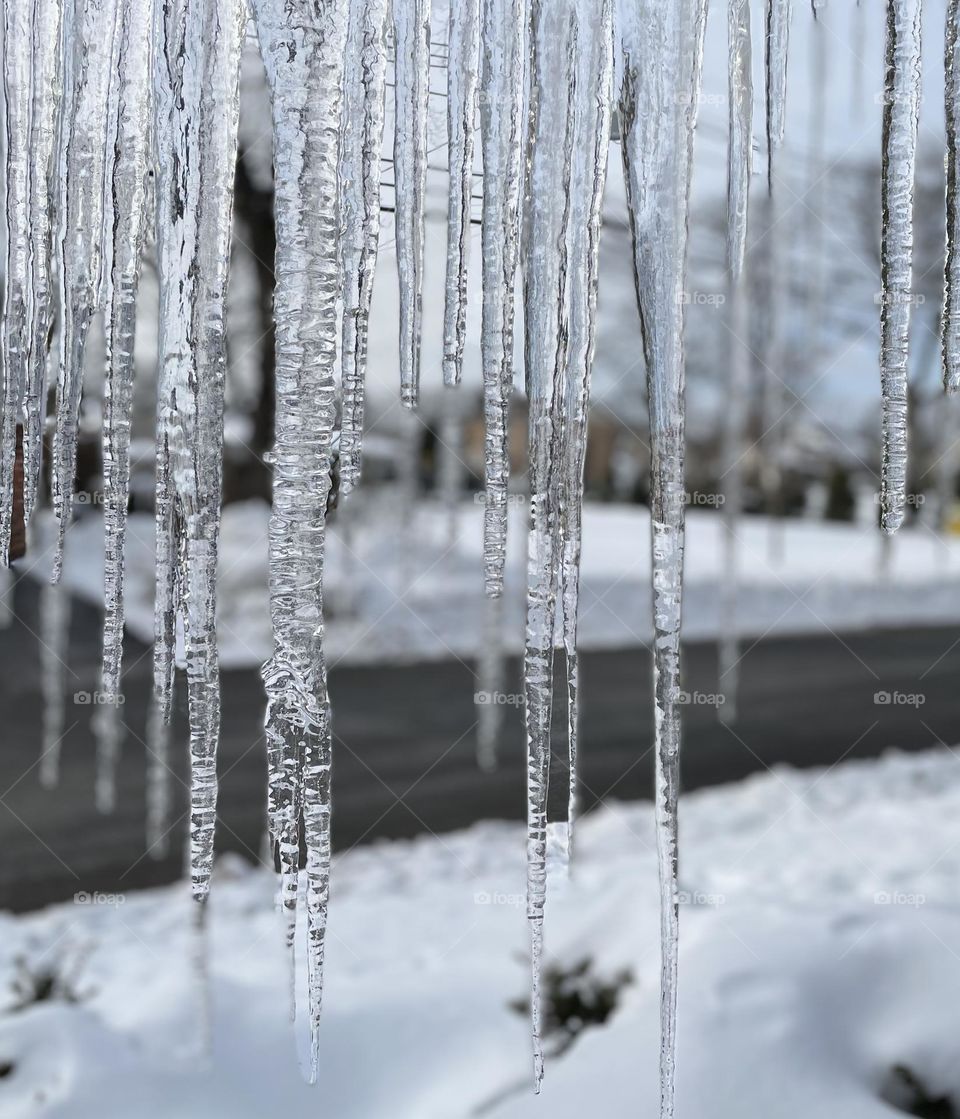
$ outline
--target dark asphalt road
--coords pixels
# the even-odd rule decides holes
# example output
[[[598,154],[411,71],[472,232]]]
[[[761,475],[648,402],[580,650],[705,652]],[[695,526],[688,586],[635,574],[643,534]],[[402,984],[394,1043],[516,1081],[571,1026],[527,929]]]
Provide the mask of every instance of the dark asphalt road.
[[[36,585],[25,579],[16,588],[17,619],[0,636],[0,852],[0,907],[24,910],[86,891],[126,890],[174,880],[180,871],[186,808],[183,687],[179,694],[175,829],[171,856],[159,862],[144,855],[144,727],[152,661],[143,646],[129,642],[124,718],[130,729],[119,770],[119,809],[111,816],[99,816],[93,806],[94,749],[89,707],[72,704],[72,692],[96,688],[100,651],[99,616],[92,608],[76,604],[71,635],[68,710],[59,789],[45,792],[38,783],[41,709]],[[877,753],[893,744],[911,750],[960,741],[960,627],[769,639],[749,648],[743,660],[740,717],[732,729],[720,724],[712,707],[690,705],[685,724],[683,778],[686,789],[738,779],[775,762],[809,767]],[[330,682],[335,709],[334,842],[338,849],[379,838],[455,829],[484,818],[523,819],[524,803],[521,709],[507,706],[500,769],[489,775],[476,769],[473,673],[459,662],[407,666],[335,669]],[[647,651],[590,652],[582,657],[582,770],[586,808],[605,798],[629,799],[650,796],[652,782],[650,661]],[[219,846],[256,858],[261,843],[265,789],[261,688],[258,671],[224,672]],[[689,692],[717,692],[714,645],[694,643],[686,648],[685,677]],[[924,695],[923,706],[874,703],[879,691]],[[557,714],[556,750],[565,751],[562,705]],[[555,815],[562,816],[566,793],[557,781]],[[518,665],[512,663],[509,691],[519,691]]]

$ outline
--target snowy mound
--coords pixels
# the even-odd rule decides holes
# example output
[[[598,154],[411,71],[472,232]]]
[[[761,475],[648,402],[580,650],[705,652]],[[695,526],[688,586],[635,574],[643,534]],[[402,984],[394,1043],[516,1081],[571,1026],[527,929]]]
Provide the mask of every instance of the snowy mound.
[[[286,969],[272,904],[273,876],[229,859],[220,864],[212,899],[210,1004],[212,1053],[202,1059],[203,1001],[195,972],[189,901],[178,888],[116,897],[78,895],[77,903],[2,922],[5,1012],[0,1020],[0,1114],[92,1119],[108,1115],[250,1117],[278,1114],[344,1119],[466,1119],[480,1110],[498,1119],[654,1115],[658,1096],[658,919],[653,827],[649,805],[609,805],[583,822],[574,879],[553,875],[547,924],[548,1064],[542,1099],[529,1094],[529,1041],[523,1008],[527,987],[522,828],[487,823],[455,835],[384,844],[346,854],[334,863],[319,1091],[298,1076],[286,1002]],[[677,1119],[892,1119],[899,1113],[885,1100],[960,1099],[955,993],[960,979],[960,764],[952,754],[939,752],[847,763],[830,771],[776,771],[734,786],[693,794],[682,801],[682,939]]]

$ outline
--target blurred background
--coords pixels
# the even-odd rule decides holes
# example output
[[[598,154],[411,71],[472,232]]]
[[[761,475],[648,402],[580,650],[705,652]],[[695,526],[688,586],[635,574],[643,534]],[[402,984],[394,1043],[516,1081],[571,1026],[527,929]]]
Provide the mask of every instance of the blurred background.
[[[957,739],[960,599],[960,422],[956,402],[941,394],[938,338],[944,235],[942,4],[928,4],[916,194],[915,307],[911,334],[909,522],[892,542],[878,534],[879,409],[878,332],[882,22],[878,5],[842,4],[796,13],[791,44],[786,139],[768,196],[764,145],[762,50],[755,46],[756,146],[747,261],[749,377],[740,399],[744,429],[732,447],[723,435],[731,407],[729,304],[725,285],[726,29],[720,6],[710,14],[696,145],[687,300],[688,502],[685,683],[690,697],[684,764],[685,787],[729,781],[776,762],[810,765]],[[399,406],[390,105],[384,146],[381,243],[371,327],[363,485],[331,520],[326,574],[327,640],[336,733],[334,838],[338,849],[379,838],[441,832],[485,818],[521,819],[524,811],[521,683],[526,505],[526,417],[520,337],[510,427],[512,477],[507,595],[495,616],[483,601],[481,577],[483,438],[479,341],[481,168],[477,154],[467,353],[462,387],[444,389],[440,373],[446,204],[445,12],[434,12],[421,410],[411,417]],[[74,889],[145,885],[178,877],[185,824],[185,687],[179,682],[166,839],[148,853],[143,835],[145,746],[154,593],[152,508],[157,286],[150,245],[141,281],[127,580],[128,643],[118,804],[108,817],[92,807],[103,565],[100,456],[103,352],[95,337],[88,349],[76,518],[68,538],[65,585],[49,588],[49,523],[38,517],[26,556],[5,579],[0,702],[8,730],[0,764],[0,838],[10,856],[0,868],[0,904],[22,910],[69,895]],[[615,119],[603,229],[597,343],[589,422],[581,611],[584,803],[651,794],[650,621],[646,391]],[[224,707],[220,845],[255,860],[262,849],[264,782],[260,665],[270,652],[266,554],[273,410],[272,149],[268,95],[254,39],[245,51],[229,309],[229,355],[219,607]],[[554,742],[557,774],[566,766],[565,689],[558,685]],[[732,660],[717,664],[720,631],[740,638]],[[742,480],[742,517],[726,503],[734,476]]]
[[[147,889],[181,881],[188,819],[186,685],[178,672],[174,727],[165,755],[149,723],[154,596],[153,508],[157,293],[154,245],[147,244],[140,289],[126,590],[127,636],[115,807],[96,810],[103,577],[102,469],[103,343],[95,330],[88,347],[77,496],[62,585],[51,587],[52,523],[46,510],[34,519],[25,557],[0,576],[0,987],[0,1114],[65,1116],[322,1114],[344,1119],[530,1118],[523,854],[526,767],[521,674],[528,504],[526,411],[518,292],[506,589],[499,606],[483,599],[483,432],[479,339],[482,170],[477,150],[464,384],[443,388],[441,355],[446,226],[446,4],[434,4],[421,409],[413,416],[400,407],[390,89],[383,156],[382,227],[371,326],[362,484],[329,521],[325,582],[326,646],[334,713],[333,874],[320,1096],[300,1084],[285,1016],[286,970],[271,905],[275,885],[264,843],[266,775],[260,664],[271,654],[267,560],[274,398],[272,147],[268,93],[254,38],[244,52],[228,321],[229,362],[218,604],[223,698],[217,862],[205,967],[183,889]],[[960,413],[941,388],[939,326],[944,251],[943,0],[927,0],[916,190],[907,521],[893,540],[879,534],[880,173],[884,13],[881,0],[833,0],[827,5],[794,4],[785,137],[768,194],[763,103],[763,3],[753,3],[755,149],[747,259],[747,335],[733,333],[725,270],[727,113],[726,5],[710,10],[695,153],[687,303],[687,530],[684,623],[681,872],[683,920],[678,1116],[879,1119],[896,1113],[945,1119],[960,1115],[956,1028],[960,787]],[[601,246],[597,345],[589,415],[580,610],[580,796],[586,818],[573,877],[553,871],[564,836],[553,832],[544,1004],[549,1063],[542,1112],[556,1118],[656,1109],[659,953],[654,832],[648,436],[645,376],[615,116]],[[566,817],[568,732],[563,652],[557,652],[550,819]],[[741,379],[731,372],[737,344],[749,354]]]

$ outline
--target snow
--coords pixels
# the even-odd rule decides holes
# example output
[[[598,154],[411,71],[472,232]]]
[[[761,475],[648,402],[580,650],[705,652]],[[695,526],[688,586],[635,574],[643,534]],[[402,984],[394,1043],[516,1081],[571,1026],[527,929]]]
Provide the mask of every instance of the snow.
[[[652,1113],[658,1097],[658,921],[652,806],[608,804],[582,821],[574,878],[552,872],[546,965],[570,968],[587,958],[598,977],[633,973],[608,1024],[582,1032],[563,1056],[551,1055],[549,1036],[543,1100],[533,1104],[525,1016],[508,1005],[526,996],[523,826],[486,823],[453,835],[382,844],[347,853],[334,861],[319,1094],[297,1076],[284,995],[286,970],[273,903],[274,876],[231,858],[219,862],[210,903],[213,1049],[208,1059],[196,1056],[196,1002],[185,886],[116,897],[95,895],[33,915],[0,918],[0,967],[8,981],[17,955],[39,968],[45,957],[77,961],[79,1005],[51,1001],[0,1018],[0,1058],[16,1066],[0,1083],[3,1115],[85,1119],[111,1114],[255,1117],[276,1114],[362,1119],[465,1119],[487,1103],[493,1119],[615,1117]],[[954,1028],[960,921],[955,885],[960,869],[960,765],[955,754],[941,752],[844,763],[829,771],[776,770],[732,786],[690,794],[680,805],[683,848],[677,1103],[679,1119],[829,1119],[890,1119],[880,1091],[892,1065],[904,1063],[935,1093],[960,1090]]]
[[[456,513],[456,540],[451,544],[448,510],[430,503],[421,505],[406,535],[375,500],[363,507],[360,492],[330,525],[325,589],[327,658],[331,665],[475,656],[483,632],[482,539],[483,504],[467,502]],[[920,525],[904,528],[893,542],[887,577],[881,571],[882,541],[874,524],[828,523],[789,519],[778,529],[764,517],[744,517],[737,532],[743,585],[737,605],[743,637],[902,625],[946,625],[960,620],[960,538],[940,537]],[[626,647],[650,640],[648,511],[642,506],[585,504],[579,642],[581,649]],[[220,655],[223,667],[257,666],[271,653],[266,564],[268,506],[256,500],[224,507],[218,589]],[[684,637],[703,640],[717,636],[722,619],[721,580],[725,529],[721,514],[692,506],[688,511]],[[153,638],[153,519],[142,513],[130,516],[126,576],[128,630],[145,643]],[[100,514],[92,508],[69,531],[64,579],[82,599],[99,605],[103,594],[103,532]],[[522,639],[527,505],[512,494],[505,609],[508,647],[518,653]],[[49,569],[41,531],[27,558],[34,578],[43,579]],[[782,530],[782,560],[770,557],[772,537]]]

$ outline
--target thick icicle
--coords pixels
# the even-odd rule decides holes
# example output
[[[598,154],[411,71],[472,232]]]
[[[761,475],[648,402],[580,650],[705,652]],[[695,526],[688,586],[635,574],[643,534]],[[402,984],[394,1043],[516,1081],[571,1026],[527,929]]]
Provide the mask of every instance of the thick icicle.
[[[129,485],[129,450],[133,397],[136,302],[147,200],[149,142],[151,134],[151,41],[153,0],[123,0],[119,47],[119,95],[113,163],[108,166],[112,221],[110,232],[111,258],[106,280],[106,310],[104,322],[107,360],[104,391],[103,450],[105,557],[105,601],[101,703],[97,710],[98,763],[97,800],[101,811],[112,811],[115,797],[115,768],[121,740],[120,697],[124,617],[123,594],[124,549]]]
[[[752,85],[750,11],[749,0],[728,0],[728,66],[729,122],[727,188],[727,262],[730,317],[728,341],[729,351],[729,390],[724,427],[724,569],[721,596],[721,622],[718,654],[720,687],[727,700],[718,708],[723,721],[733,721],[736,716],[738,649],[737,626],[737,538],[741,503],[741,460],[745,412],[744,399],[748,391],[750,356],[743,271],[746,243],[752,156],[753,89]]]
[[[69,630],[71,617],[71,597],[64,584],[48,584],[41,589],[40,598],[41,689],[43,698],[42,751],[39,769],[40,784],[46,788],[56,787],[59,780],[61,745],[65,732],[65,708],[67,688]]]
[[[661,1116],[666,1119],[673,1115],[678,944],[677,821],[680,735],[679,656],[684,530],[684,414],[683,293],[687,237],[687,216],[694,127],[698,103],[706,0],[680,0],[666,5],[657,0],[642,0],[621,6],[623,44],[622,145],[629,212],[634,243],[634,268],[647,370],[651,444],[651,515],[653,568],[656,821],[661,890]]]
[[[446,385],[457,385],[461,379],[467,315],[467,270],[471,233],[474,139],[477,99],[479,60],[480,0],[454,0],[450,4],[448,50],[448,130],[449,176],[446,279],[443,337],[443,374]]]
[[[91,319],[102,304],[102,258],[106,160],[113,146],[107,131],[115,114],[115,43],[118,18],[118,0],[67,0],[64,15],[63,105],[59,154],[60,217],[59,256],[61,320],[59,334],[57,389],[57,422],[52,463],[53,505],[59,527],[53,579],[59,580],[62,567],[64,536],[72,515],[80,403],[86,340]]]
[[[563,626],[567,684],[569,786],[566,855],[571,858],[578,797],[579,696],[577,639],[584,475],[590,381],[595,341],[599,250],[603,195],[606,177],[612,108],[613,58],[612,0],[576,0],[578,27],[575,85],[573,155],[570,172],[568,368],[563,398],[562,481],[560,513]]]
[[[539,1091],[543,1074],[540,985],[546,881],[546,837],[553,689],[554,635],[559,577],[559,537],[561,413],[567,360],[567,231],[570,204],[567,175],[573,152],[572,88],[577,42],[571,3],[554,0],[532,0],[531,15],[530,152],[528,166],[528,248],[524,269],[525,351],[529,404],[530,513],[527,576],[527,601],[524,673],[527,755],[527,911],[531,940],[531,1016],[535,1091]]]
[[[212,867],[217,788],[216,762],[220,717],[219,670],[216,633],[216,577],[222,477],[223,400],[226,357],[224,308],[230,249],[239,92],[239,63],[245,25],[243,0],[162,0],[156,6],[154,86],[158,151],[167,155],[157,161],[157,230],[161,297],[157,488],[158,609],[161,625],[158,637],[161,701],[167,702],[166,684],[171,680],[176,605],[182,606],[187,667],[191,770],[190,861],[193,894],[200,902],[206,899]],[[174,559],[180,586],[175,594],[171,578]]]
[[[941,322],[943,373],[945,390],[955,393],[960,387],[960,199],[957,194],[960,190],[960,0],[948,0],[945,34],[945,116],[947,149],[946,158],[946,250],[943,309]]]
[[[280,846],[284,906],[295,922],[301,815],[307,850],[308,985],[313,1080],[317,1074],[322,977],[330,862],[330,713],[323,648],[323,555],[334,424],[339,253],[338,176],[342,86],[348,10],[347,0],[328,0],[316,7],[304,0],[283,7],[274,0],[255,0],[254,9],[266,71],[272,91],[275,145],[277,397],[273,500],[269,534],[271,607],[275,650],[263,670],[267,699],[266,731],[269,773],[269,823],[272,841]]]
[[[423,228],[427,156],[427,125],[430,73],[430,0],[393,0],[395,40],[395,106],[394,165],[396,238],[400,301],[400,351],[401,401],[408,408],[418,404],[422,311]]]
[[[0,333],[0,370],[3,374],[2,423],[0,458],[0,483],[3,495],[0,522],[0,553],[7,564],[13,514],[13,476],[17,437],[16,427],[21,417],[21,403],[29,375],[30,337],[29,331],[32,318],[32,282],[30,228],[30,157],[32,0],[6,0],[4,11],[4,50],[3,54],[6,230],[5,278]]]
[[[343,287],[342,354],[342,409],[340,451],[341,492],[345,498],[359,482],[364,409],[364,396],[370,311],[380,232],[380,174],[383,133],[386,69],[386,28],[387,0],[351,0],[344,78],[344,122],[341,159],[341,182]]]
[[[881,278],[881,368],[883,448],[881,488],[881,526],[886,533],[894,533],[903,521],[907,470],[907,395],[909,328],[912,297],[913,195],[920,94],[921,40],[921,0],[887,0],[885,59],[886,68],[883,118]]]
[[[33,102],[30,139],[30,219],[33,316],[30,331],[30,356],[23,408],[24,490],[24,518],[28,523],[37,502],[42,449],[42,427],[46,403],[46,380],[54,310],[53,235],[57,227],[56,193],[54,189],[54,170],[61,91],[61,22],[63,14],[61,0],[35,0],[33,18],[33,63],[32,82]]]
[[[482,11],[482,55],[480,105],[482,159],[484,171],[481,231],[483,296],[481,339],[485,425],[485,474],[484,571],[486,593],[495,596],[502,592],[507,530],[507,488],[509,472],[507,429],[509,403],[513,385],[514,282],[517,268],[523,141],[523,106],[525,82],[525,14],[529,0],[484,0]]]
[[[792,11],[792,0],[766,0],[765,34],[766,38],[765,63],[766,125],[768,170],[768,180],[771,191],[773,183],[773,155],[784,139],[789,36]]]

